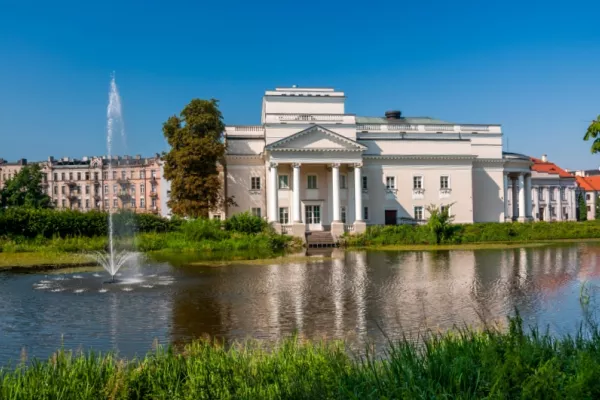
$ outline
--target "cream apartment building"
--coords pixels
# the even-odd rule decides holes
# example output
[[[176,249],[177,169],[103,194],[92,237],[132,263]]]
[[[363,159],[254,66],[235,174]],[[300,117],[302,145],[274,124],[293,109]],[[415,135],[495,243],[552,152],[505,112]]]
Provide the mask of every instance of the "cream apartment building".
[[[345,232],[363,232],[367,224],[392,224],[420,222],[428,218],[426,207],[431,204],[443,207],[450,206],[456,223],[489,222],[502,222],[509,219],[524,221],[532,219],[531,178],[531,161],[529,157],[502,151],[503,140],[501,126],[496,124],[454,123],[427,117],[405,117],[398,111],[390,111],[379,117],[364,117],[345,112],[345,93],[329,88],[306,88],[290,87],[266,91],[263,99],[260,125],[226,126],[225,137],[227,147],[226,188],[228,196],[233,196],[237,206],[212,213],[221,219],[246,210],[267,219],[279,230],[303,237],[306,232],[329,230],[335,238]],[[514,182],[515,192],[514,213],[508,213],[508,199],[509,181]]]
[[[57,209],[73,209],[82,211],[120,209],[129,209],[139,213],[152,213],[159,214],[161,210],[160,194],[161,174],[161,158],[157,155],[149,158],[125,156],[121,157],[116,156],[109,160],[105,157],[84,157],[80,159],[64,158],[57,159],[50,157],[45,161],[35,163],[41,166],[43,177],[42,186],[52,200]],[[23,159],[11,164],[3,160],[0,163],[0,188],[4,185],[7,180],[13,177],[27,164],[27,160]]]

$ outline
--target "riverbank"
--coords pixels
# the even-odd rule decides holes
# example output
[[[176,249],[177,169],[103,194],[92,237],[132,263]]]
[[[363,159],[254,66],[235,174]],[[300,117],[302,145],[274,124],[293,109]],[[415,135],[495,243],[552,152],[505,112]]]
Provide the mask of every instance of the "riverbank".
[[[431,228],[427,225],[370,226],[365,233],[358,235],[344,236],[343,245],[348,248],[380,248],[384,247],[422,249],[449,249],[454,248],[446,246],[469,245],[469,246],[490,245],[516,244],[520,246],[541,243],[557,242],[568,240],[581,240],[600,239],[600,221],[568,222],[500,223],[483,223],[450,225],[446,227],[443,237],[439,238],[433,233]]]
[[[371,349],[361,358],[355,357],[344,342],[313,342],[290,338],[270,348],[261,342],[249,342],[227,346],[205,340],[196,341],[175,352],[159,348],[140,359],[123,360],[112,354],[75,354],[61,349],[45,362],[27,363],[26,353],[22,355],[21,365],[0,370],[0,397],[26,399],[88,399],[109,398],[130,399],[153,398],[225,398],[280,399],[312,398],[327,399],[354,398],[494,398],[600,398],[600,332],[559,339],[538,333],[526,333],[519,318],[510,321],[509,328],[503,332],[491,328],[481,331],[465,330],[427,336],[422,347],[409,340],[389,343],[384,350],[385,357],[374,357]]]

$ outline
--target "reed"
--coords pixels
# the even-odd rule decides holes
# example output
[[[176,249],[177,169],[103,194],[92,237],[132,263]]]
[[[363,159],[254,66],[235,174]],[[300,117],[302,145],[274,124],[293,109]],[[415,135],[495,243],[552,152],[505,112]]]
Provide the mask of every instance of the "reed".
[[[61,350],[45,361],[23,359],[18,365],[0,370],[0,399],[230,399],[404,399],[445,398],[468,399],[491,398],[528,399],[600,398],[600,336],[596,328],[581,329],[577,335],[560,338],[523,328],[521,318],[510,319],[509,328],[502,331],[490,328],[479,331],[463,329],[441,334],[424,335],[421,341],[402,340],[388,343],[376,357],[370,349],[363,356],[352,356],[344,342],[310,342],[291,337],[269,348],[262,342],[250,341],[226,346],[217,341],[199,340],[187,345],[180,350],[159,347],[140,359],[124,360],[113,354],[79,353]]]

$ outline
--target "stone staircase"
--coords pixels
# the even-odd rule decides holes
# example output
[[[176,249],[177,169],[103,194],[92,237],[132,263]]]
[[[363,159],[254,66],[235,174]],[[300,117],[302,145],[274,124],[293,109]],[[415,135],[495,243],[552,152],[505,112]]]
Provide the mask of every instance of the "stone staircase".
[[[330,231],[314,231],[306,233],[306,242],[307,248],[326,248],[337,247],[337,243],[334,239]]]

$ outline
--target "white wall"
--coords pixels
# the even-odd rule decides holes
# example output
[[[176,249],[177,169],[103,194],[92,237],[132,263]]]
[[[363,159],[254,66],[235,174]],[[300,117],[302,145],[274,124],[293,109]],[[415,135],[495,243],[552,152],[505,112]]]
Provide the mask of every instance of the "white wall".
[[[496,167],[476,165],[473,169],[473,218],[475,222],[504,222],[504,194],[503,169],[500,165]]]

